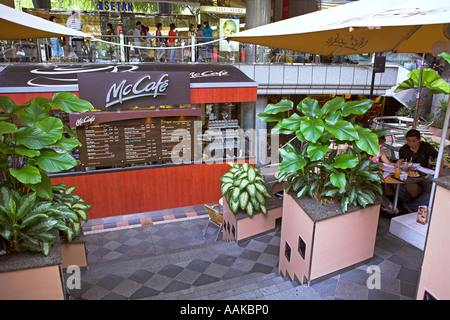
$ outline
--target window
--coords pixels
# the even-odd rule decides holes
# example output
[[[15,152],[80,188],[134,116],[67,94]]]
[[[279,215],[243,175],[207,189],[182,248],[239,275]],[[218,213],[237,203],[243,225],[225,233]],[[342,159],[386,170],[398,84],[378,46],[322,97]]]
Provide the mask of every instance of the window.
[[[285,244],[285,255],[288,261],[289,262],[290,262],[291,254],[291,248],[287,242]]]
[[[301,237],[302,236],[299,236],[298,245],[298,251],[300,255],[303,259],[305,259],[306,249],[306,244]]]

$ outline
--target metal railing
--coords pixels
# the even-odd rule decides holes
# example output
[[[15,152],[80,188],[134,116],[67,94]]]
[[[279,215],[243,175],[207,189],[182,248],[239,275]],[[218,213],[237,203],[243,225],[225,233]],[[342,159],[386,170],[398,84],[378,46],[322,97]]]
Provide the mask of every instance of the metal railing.
[[[371,55],[351,55],[335,57],[328,57],[299,52],[237,42],[231,44],[226,40],[219,38],[183,37],[184,36],[171,37],[175,43],[173,47],[169,42],[169,36],[141,36],[138,41],[133,35],[94,35],[98,41],[72,39],[68,38],[0,41],[0,63],[114,63],[167,62],[245,63],[278,64],[328,64],[371,65]],[[417,54],[397,54],[387,53],[387,61],[401,65],[411,70],[416,68]]]

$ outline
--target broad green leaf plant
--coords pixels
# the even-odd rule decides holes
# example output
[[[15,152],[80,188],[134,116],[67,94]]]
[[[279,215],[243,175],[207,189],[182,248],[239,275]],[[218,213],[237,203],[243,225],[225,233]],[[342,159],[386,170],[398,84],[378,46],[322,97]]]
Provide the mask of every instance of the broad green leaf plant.
[[[25,249],[35,251],[40,251],[48,255],[53,237],[51,230],[55,229],[66,232],[66,236],[70,238],[68,229],[78,230],[77,226],[72,225],[65,219],[70,218],[75,222],[80,222],[80,216],[70,214],[57,203],[61,196],[59,188],[53,189],[48,173],[56,173],[73,168],[78,163],[70,153],[74,148],[80,145],[75,132],[63,124],[61,120],[50,115],[51,109],[66,113],[75,112],[84,112],[94,108],[88,101],[82,100],[73,94],[65,92],[55,94],[51,99],[40,97],[33,99],[22,105],[18,105],[8,96],[0,96],[0,131],[1,135],[0,148],[0,185],[1,189],[0,202],[0,246],[3,238],[9,250],[18,251]],[[66,203],[72,203],[71,194],[64,192]],[[58,197],[54,197],[54,190],[58,190]]]
[[[346,102],[343,98],[339,97],[331,100],[320,106],[317,100],[310,98],[305,98],[296,107],[291,100],[283,100],[276,104],[270,104],[257,116],[265,121],[274,121],[279,123],[272,129],[272,134],[276,133],[295,136],[279,152],[282,158],[279,168],[278,181],[288,181],[286,188],[287,193],[293,191],[297,193],[297,197],[309,196],[324,204],[340,201],[342,212],[346,212],[349,204],[365,207],[376,201],[376,194],[382,194],[381,184],[383,180],[378,164],[369,159],[369,155],[378,156],[380,150],[378,142],[378,132],[354,123],[356,116],[364,114],[372,107],[372,100],[350,101]],[[285,117],[288,110],[292,115]],[[297,139],[299,143],[290,143]]]
[[[224,196],[232,212],[236,214],[240,210],[246,212],[249,217],[253,217],[254,213],[259,211],[266,215],[268,213],[265,204],[266,199],[271,197],[264,184],[265,180],[264,176],[260,174],[260,169],[252,167],[247,163],[240,165],[236,162],[231,165],[230,170],[223,175],[220,179],[222,181],[221,190],[222,195]]]

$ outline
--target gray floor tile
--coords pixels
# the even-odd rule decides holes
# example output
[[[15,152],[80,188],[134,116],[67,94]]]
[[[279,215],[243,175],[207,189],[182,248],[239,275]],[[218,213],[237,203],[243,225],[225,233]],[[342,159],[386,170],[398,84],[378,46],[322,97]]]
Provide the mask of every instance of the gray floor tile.
[[[183,297],[195,299],[207,296],[204,289],[226,283],[225,291],[211,291],[217,298],[228,299],[239,297],[243,299],[308,299],[379,300],[414,299],[423,252],[407,244],[388,232],[389,220],[380,217],[380,221],[375,250],[375,257],[366,264],[339,274],[308,287],[282,280],[279,275],[271,274],[277,271],[280,240],[280,229],[257,237],[236,243],[227,243],[220,240],[215,242],[215,232],[203,237],[202,232],[208,219],[190,219],[183,221],[174,221],[148,226],[96,233],[86,235],[86,245],[89,251],[88,258],[90,269],[82,272],[82,289],[70,291],[74,299],[102,300],[139,299],[164,299],[165,294],[174,299],[179,293]],[[366,282],[369,276],[366,271],[369,265],[377,265],[381,272],[381,289],[367,289]],[[249,274],[272,277],[257,281],[252,280],[242,281]],[[194,255],[190,253],[193,248],[197,248]],[[170,210],[166,210],[164,214],[170,214]],[[270,291],[276,287],[279,291]],[[264,288],[264,295],[259,289]]]

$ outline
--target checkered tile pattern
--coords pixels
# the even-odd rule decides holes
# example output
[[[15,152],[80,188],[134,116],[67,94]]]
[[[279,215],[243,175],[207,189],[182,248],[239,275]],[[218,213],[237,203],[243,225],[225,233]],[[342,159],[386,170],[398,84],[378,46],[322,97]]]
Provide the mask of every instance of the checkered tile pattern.
[[[85,234],[89,265],[88,270],[82,271],[81,280],[81,289],[70,289],[71,299],[92,300],[147,299],[227,299],[269,299],[274,300],[309,299],[380,300],[415,299],[423,252],[389,233],[390,217],[381,215],[378,228],[374,257],[364,264],[347,268],[309,287],[296,285],[276,275],[280,242],[280,231],[279,226],[272,232],[237,243],[231,242],[215,241],[217,229],[212,225],[204,238],[202,233],[207,223],[207,216],[183,220],[173,220],[153,225],[99,232],[89,232]],[[381,290],[369,290],[366,284],[368,275],[367,268],[373,265],[378,265],[382,273]],[[66,278],[71,275],[63,274]]]
[[[203,232],[207,222],[207,217],[154,225],[85,235],[88,254],[89,269],[82,272],[82,289],[75,289],[70,292],[72,298],[92,300],[123,299],[144,299],[163,293],[170,293],[237,277],[256,272],[269,274],[277,270],[280,237],[278,229],[268,234],[240,243],[215,241],[217,229],[211,225],[205,238]]]

